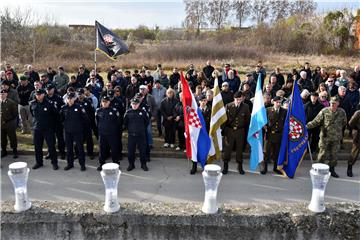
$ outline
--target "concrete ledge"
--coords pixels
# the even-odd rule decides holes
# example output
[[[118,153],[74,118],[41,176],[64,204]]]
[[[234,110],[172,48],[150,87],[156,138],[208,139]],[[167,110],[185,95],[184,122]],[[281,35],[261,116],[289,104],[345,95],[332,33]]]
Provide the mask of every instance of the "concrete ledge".
[[[307,203],[288,204],[284,203],[278,204],[265,204],[221,205],[219,213],[214,215],[205,215],[200,211],[201,203],[184,203],[180,204],[166,203],[122,203],[120,212],[113,214],[105,214],[102,209],[104,202],[33,202],[33,208],[23,213],[13,213],[13,202],[2,202],[1,220],[2,239],[130,239],[252,239],[359,239],[360,233],[360,202],[327,204],[327,211],[321,214],[315,214],[307,210]]]

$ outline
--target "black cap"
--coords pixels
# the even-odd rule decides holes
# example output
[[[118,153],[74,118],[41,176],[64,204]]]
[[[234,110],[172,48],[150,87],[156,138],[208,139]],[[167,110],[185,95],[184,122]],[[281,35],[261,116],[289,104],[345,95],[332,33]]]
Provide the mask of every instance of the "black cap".
[[[3,89],[1,89],[1,93],[7,93],[8,91],[9,90]]]
[[[136,103],[136,104],[140,103],[140,102],[139,98],[138,98],[135,97],[131,99],[131,103]]]
[[[84,94],[84,89],[83,88],[79,88],[75,91],[80,94]]]
[[[234,95],[234,98],[238,98],[242,97],[242,92],[241,91],[237,91]]]
[[[206,96],[203,94],[199,96],[199,101],[206,100]]]
[[[279,96],[275,96],[273,99],[273,101],[282,101],[283,99],[283,98]]]
[[[29,79],[25,76],[20,76],[20,80],[23,81],[27,80]]]
[[[46,87],[47,90],[50,90],[55,88],[55,85],[50,83],[51,84],[47,84]]]
[[[103,101],[110,101],[110,98],[108,96],[104,96],[100,99]]]
[[[73,92],[69,92],[68,94],[67,92],[67,98],[75,98],[76,96],[77,95]]]
[[[135,96],[135,98],[142,98],[144,96],[140,93],[136,93]]]
[[[317,96],[318,98],[319,94],[316,92],[311,92],[310,96]]]
[[[110,89],[112,90],[108,90],[107,92],[107,96],[111,97],[110,98],[114,96],[115,93],[114,90]]]
[[[38,89],[35,91],[36,95],[39,95],[47,93],[46,92],[43,88],[39,88],[41,89]]]
[[[4,80],[0,83],[3,85],[7,85],[10,86],[11,85],[10,81],[6,80]]]

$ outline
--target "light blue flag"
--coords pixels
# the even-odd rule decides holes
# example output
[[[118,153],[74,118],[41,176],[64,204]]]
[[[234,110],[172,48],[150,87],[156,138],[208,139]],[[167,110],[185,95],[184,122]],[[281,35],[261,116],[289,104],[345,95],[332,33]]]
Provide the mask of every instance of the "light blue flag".
[[[251,147],[250,162],[250,170],[253,171],[256,169],[260,162],[264,160],[263,147],[263,136],[262,129],[267,123],[267,119],[266,110],[264,105],[262,92],[261,85],[261,73],[259,73],[257,83],[253,106],[248,134],[247,139],[248,142]]]

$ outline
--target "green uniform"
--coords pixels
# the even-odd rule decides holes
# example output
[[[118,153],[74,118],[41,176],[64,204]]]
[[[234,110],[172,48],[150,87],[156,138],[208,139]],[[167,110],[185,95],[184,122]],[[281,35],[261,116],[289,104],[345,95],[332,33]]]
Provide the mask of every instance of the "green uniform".
[[[17,124],[16,126],[16,121],[18,114],[18,107],[16,102],[11,99],[8,98],[2,101],[1,102],[1,150],[5,152],[6,152],[7,142],[7,138],[9,138],[10,142],[10,147],[14,150],[18,149],[17,148],[17,143],[16,130]]]
[[[311,129],[321,125],[320,139],[319,144],[319,153],[317,157],[318,162],[324,163],[325,158],[327,153],[329,154],[329,167],[335,167],[337,163],[337,154],[340,149],[340,142],[343,138],[342,133],[342,128],[347,124],[347,120],[345,111],[341,108],[339,108],[334,112],[330,111],[330,107],[326,107],[320,111],[318,115],[312,121],[307,124],[307,128]]]
[[[357,110],[352,117],[349,122],[349,126],[353,129],[356,130],[356,134],[353,134],[353,142],[351,151],[351,155],[349,161],[348,160],[348,165],[353,166],[356,161],[359,155],[360,147],[360,110]]]
[[[237,163],[242,163],[242,158],[244,142],[246,138],[245,129],[249,125],[251,113],[247,104],[241,103],[237,108],[234,102],[233,102],[226,105],[227,121],[224,125],[224,152],[223,161],[226,163],[230,161],[231,157],[231,153],[235,144],[236,152],[236,159]]]

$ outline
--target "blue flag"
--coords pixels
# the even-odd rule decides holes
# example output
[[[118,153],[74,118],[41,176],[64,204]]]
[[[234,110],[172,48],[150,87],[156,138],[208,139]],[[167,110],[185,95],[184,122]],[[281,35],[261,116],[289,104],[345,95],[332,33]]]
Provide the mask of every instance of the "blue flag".
[[[304,108],[300,94],[297,82],[296,80],[294,83],[291,99],[284,126],[283,133],[279,155],[278,160],[278,168],[286,177],[293,178],[295,174],[297,168],[304,156],[306,152],[308,143],[308,134],[306,126],[306,118]]]
[[[263,147],[263,138],[262,129],[267,123],[267,119],[266,110],[264,105],[262,92],[261,87],[261,73],[259,73],[254,100],[254,103],[251,116],[250,125],[247,138],[248,143],[251,147],[250,162],[250,170],[254,171],[257,167],[260,162],[264,160]]]

